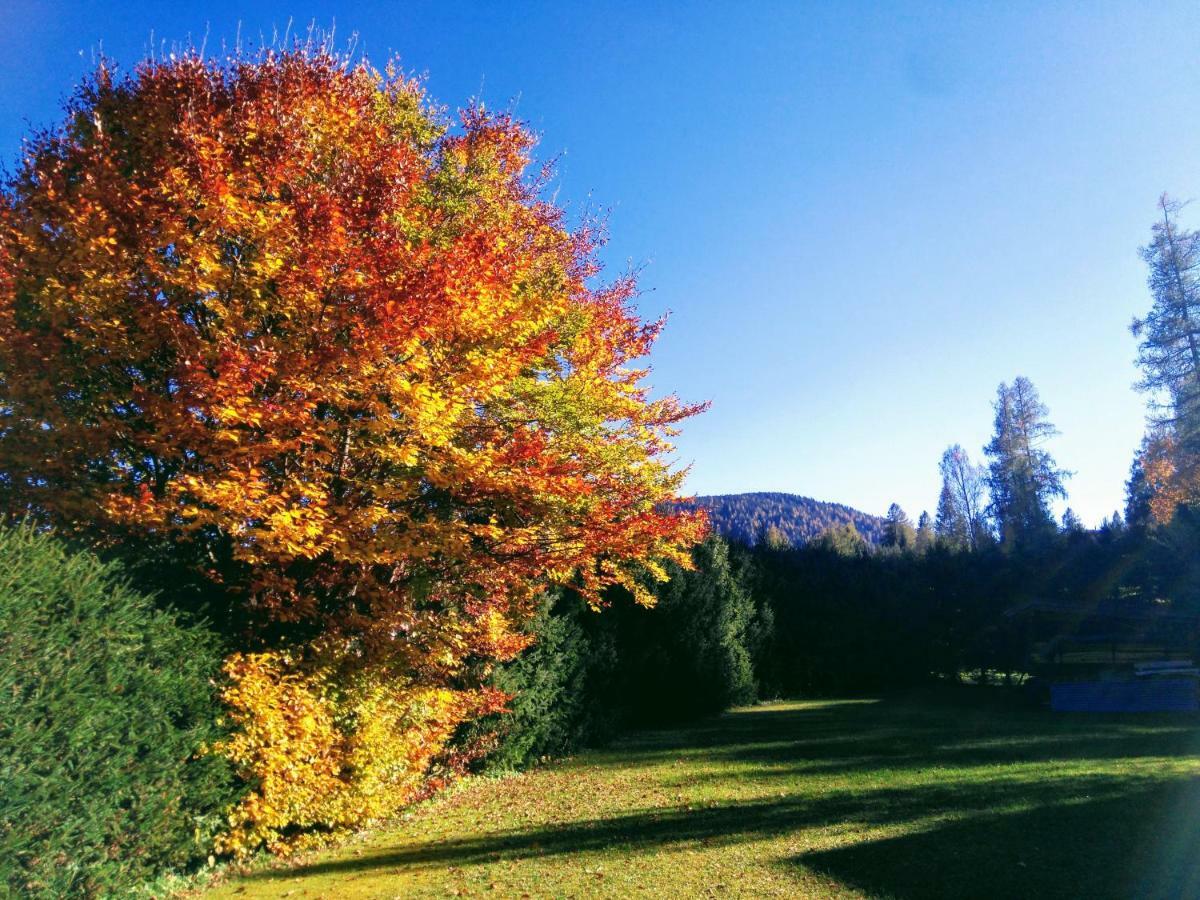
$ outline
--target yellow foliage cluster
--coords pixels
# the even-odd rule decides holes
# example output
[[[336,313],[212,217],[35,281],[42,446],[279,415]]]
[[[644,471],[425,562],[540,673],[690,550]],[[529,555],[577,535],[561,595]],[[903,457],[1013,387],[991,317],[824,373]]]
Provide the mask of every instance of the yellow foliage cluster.
[[[495,692],[455,690],[418,685],[387,670],[356,667],[347,672],[334,663],[304,664],[284,652],[234,654],[226,661],[223,699],[236,728],[229,740],[211,749],[232,759],[245,779],[256,788],[230,813],[228,830],[219,843],[218,851],[240,856],[264,845],[275,853],[310,847],[333,836],[391,815],[429,790],[428,772],[459,724],[487,708],[496,709],[504,698]]]
[[[1148,494],[1148,503],[1152,519],[1159,524],[1169,523],[1180,506],[1190,506],[1200,503],[1200,459],[1180,446],[1176,438],[1171,433],[1164,432],[1147,439],[1141,451],[1141,463]]]

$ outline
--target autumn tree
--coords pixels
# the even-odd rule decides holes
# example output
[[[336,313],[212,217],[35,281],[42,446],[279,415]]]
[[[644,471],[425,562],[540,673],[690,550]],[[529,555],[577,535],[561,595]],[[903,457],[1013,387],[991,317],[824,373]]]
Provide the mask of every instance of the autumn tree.
[[[1183,451],[1173,428],[1162,426],[1146,435],[1135,459],[1127,486],[1126,518],[1131,525],[1145,525],[1152,522],[1161,524],[1170,523],[1179,507],[1200,505],[1200,456]]]
[[[759,543],[772,550],[786,550],[791,548],[792,544],[785,533],[777,526],[773,524],[763,530]]]
[[[1031,380],[1018,376],[1011,385],[1001,383],[996,394],[994,436],[984,451],[991,458],[987,483],[991,497],[991,511],[1003,541],[1008,544],[1026,542],[1044,537],[1055,529],[1050,504],[1053,499],[1066,496],[1064,481],[1070,474],[1060,468],[1045,447],[1046,440],[1059,433],[1048,420],[1048,409],[1041,401]]]
[[[125,77],[104,66],[77,91],[60,126],[32,137],[0,203],[0,480],[4,509],[110,546],[163,546],[240,609],[242,652],[229,658],[226,699],[241,735],[225,749],[259,788],[235,818],[231,850],[385,814],[420,790],[422,776],[458,723],[500,701],[466,679],[466,661],[510,658],[528,642],[519,632],[546,584],[566,584],[599,606],[606,586],[621,585],[643,604],[668,561],[685,566],[704,527],[702,514],[669,506],[683,475],[667,464],[675,427],[700,407],[649,395],[641,365],[663,323],[639,320],[632,278],[600,283],[595,226],[568,227],[561,210],[543,197],[544,176],[531,169],[533,138],[520,123],[475,107],[446,120],[412,80],[321,52],[293,51],[217,62],[192,54],[144,63]]]
[[[842,525],[830,527],[821,533],[813,542],[813,546],[821,550],[841,556],[850,557],[866,556],[871,548],[852,522]]]

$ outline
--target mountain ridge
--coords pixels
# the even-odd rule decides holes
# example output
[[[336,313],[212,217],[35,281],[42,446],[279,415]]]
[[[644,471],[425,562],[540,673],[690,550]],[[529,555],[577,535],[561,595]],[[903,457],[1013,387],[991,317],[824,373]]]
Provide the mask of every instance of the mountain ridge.
[[[791,543],[798,546],[812,540],[830,528],[852,524],[869,543],[878,544],[882,540],[884,519],[843,504],[784,492],[747,492],[734,494],[699,495],[689,499],[685,504],[706,509],[714,529],[724,537],[750,544],[755,543],[768,528],[774,527]]]

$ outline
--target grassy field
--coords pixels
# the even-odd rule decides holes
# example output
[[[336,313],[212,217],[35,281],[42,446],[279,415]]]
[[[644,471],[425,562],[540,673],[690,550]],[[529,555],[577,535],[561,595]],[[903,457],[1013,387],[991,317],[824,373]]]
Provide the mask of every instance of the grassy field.
[[[1190,717],[1057,715],[995,703],[990,692],[970,691],[949,697],[780,703],[740,710],[686,729],[642,732],[609,747],[523,775],[474,781],[421,807],[400,823],[325,854],[228,881],[207,895],[210,899],[280,897],[397,898],[463,896],[566,897],[710,897],[1193,897],[1200,896],[1200,723]]]

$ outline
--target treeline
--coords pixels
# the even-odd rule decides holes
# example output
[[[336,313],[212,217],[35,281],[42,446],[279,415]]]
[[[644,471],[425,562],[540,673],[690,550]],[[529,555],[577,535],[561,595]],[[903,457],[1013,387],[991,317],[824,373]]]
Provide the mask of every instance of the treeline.
[[[994,403],[994,434],[983,451],[989,465],[975,465],[962,445],[955,444],[945,450],[938,464],[942,482],[934,516],[923,510],[915,524],[899,504],[892,503],[885,518],[881,546],[888,550],[925,552],[936,546],[952,550],[980,551],[999,544],[1011,552],[1023,552],[1051,542],[1059,530],[1051,509],[1054,500],[1067,497],[1065,483],[1071,474],[1060,467],[1044,445],[1059,432],[1048,419],[1049,412],[1030,379],[1019,375],[1010,383],[1000,383]],[[1083,528],[1069,507],[1064,514],[1062,529],[1070,532]]]
[[[771,611],[774,627],[773,640],[758,681],[777,694],[876,691],[935,681],[986,680],[1041,672],[1036,645],[1046,637],[1029,628],[1021,612],[1031,603],[1063,610],[1065,622],[1083,622],[1098,609],[1115,608],[1125,614],[1200,613],[1200,517],[1186,510],[1167,527],[1133,527],[1109,524],[1099,529],[1064,532],[1014,551],[995,540],[976,550],[935,543],[927,550],[847,552],[823,542],[799,548],[756,547],[752,552],[756,595]]]
[[[522,657],[493,671],[492,685],[512,694],[511,711],[472,724],[463,736],[466,745],[483,737],[490,750],[476,765],[486,769],[516,768],[600,742],[630,726],[663,724],[755,700],[791,696],[875,693],[924,685],[998,681],[1039,673],[1034,644],[1038,639],[1017,613],[1029,602],[1048,602],[1075,611],[1080,620],[1105,604],[1200,615],[1200,513],[1183,508],[1168,526],[1109,524],[1095,530],[1061,530],[1017,549],[992,538],[977,549],[936,541],[927,549],[874,549],[860,538],[857,543],[826,537],[799,547],[761,542],[752,546],[712,537],[695,550],[695,570],[674,572],[672,582],[660,588],[658,606],[647,611],[614,594],[611,607],[598,614],[569,593],[555,595],[543,608],[535,625],[539,640]]]

